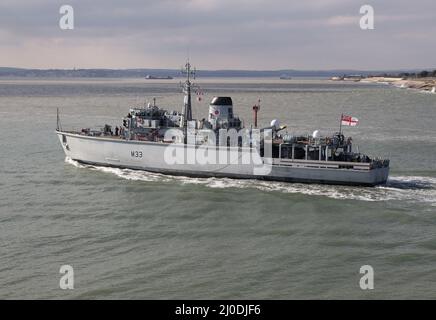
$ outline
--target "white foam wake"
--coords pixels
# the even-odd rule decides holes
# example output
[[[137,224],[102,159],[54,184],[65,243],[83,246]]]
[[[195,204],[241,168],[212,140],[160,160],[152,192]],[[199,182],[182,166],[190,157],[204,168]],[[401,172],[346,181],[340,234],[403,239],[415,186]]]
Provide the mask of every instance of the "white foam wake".
[[[335,199],[344,199],[366,201],[402,201],[428,203],[433,206],[436,206],[436,177],[410,176],[394,176],[390,177],[386,185],[378,186],[373,188],[311,184],[290,183],[286,183],[270,181],[235,179],[223,178],[193,178],[181,176],[174,176],[135,170],[96,166],[80,164],[79,162],[66,158],[66,162],[78,168],[85,168],[115,175],[119,177],[127,180],[151,182],[177,182],[181,184],[188,184],[203,185],[210,188],[215,188],[224,189],[228,188],[247,189],[254,189],[266,192],[277,192],[318,196],[323,196]]]

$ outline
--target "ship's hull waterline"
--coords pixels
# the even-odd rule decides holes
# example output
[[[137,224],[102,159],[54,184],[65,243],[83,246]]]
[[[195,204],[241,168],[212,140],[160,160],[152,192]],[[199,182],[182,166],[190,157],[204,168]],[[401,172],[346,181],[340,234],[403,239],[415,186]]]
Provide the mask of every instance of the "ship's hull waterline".
[[[346,185],[367,186],[374,186],[386,183],[389,173],[389,167],[384,167],[368,169],[364,168],[356,169],[339,168],[341,163],[337,162],[305,161],[281,161],[274,159],[271,166],[267,164],[260,166],[253,163],[245,164],[241,163],[211,164],[187,163],[179,164],[165,162],[165,150],[170,144],[159,142],[154,142],[95,137],[68,132],[56,131],[66,156],[76,161],[87,164],[101,166],[124,168],[154,172],[165,174],[195,177],[222,177],[242,179],[251,179],[303,183],[312,183]],[[171,144],[175,148],[190,148],[195,146]],[[248,153],[250,148],[245,148]],[[262,170],[266,171],[262,175]]]

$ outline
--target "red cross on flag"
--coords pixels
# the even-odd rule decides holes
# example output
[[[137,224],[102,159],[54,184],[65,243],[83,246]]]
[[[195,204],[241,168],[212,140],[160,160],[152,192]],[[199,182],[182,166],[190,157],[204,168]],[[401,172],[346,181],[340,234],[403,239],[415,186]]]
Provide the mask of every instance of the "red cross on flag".
[[[342,114],[341,120],[341,124],[344,126],[357,126],[359,121],[357,118],[351,116],[343,115]]]

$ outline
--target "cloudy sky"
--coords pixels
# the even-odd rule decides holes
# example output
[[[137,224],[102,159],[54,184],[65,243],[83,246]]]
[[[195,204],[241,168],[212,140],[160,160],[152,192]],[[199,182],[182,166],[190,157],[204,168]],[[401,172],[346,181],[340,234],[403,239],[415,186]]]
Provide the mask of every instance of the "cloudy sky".
[[[0,0],[0,66],[44,68],[179,68],[189,53],[190,58],[197,67],[203,69],[365,69],[436,68],[436,0],[266,0],[60,0]],[[363,4],[372,5],[375,11],[375,30],[361,30],[359,26],[360,15],[359,10]],[[61,30],[59,26],[60,6],[69,3],[74,9],[75,30]]]

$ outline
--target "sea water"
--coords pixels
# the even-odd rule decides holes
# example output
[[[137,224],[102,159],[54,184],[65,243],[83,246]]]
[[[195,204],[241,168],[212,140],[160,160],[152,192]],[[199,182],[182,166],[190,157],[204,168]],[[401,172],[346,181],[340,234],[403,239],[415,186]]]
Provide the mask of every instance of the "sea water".
[[[0,81],[0,298],[100,299],[105,298],[186,299],[206,298],[237,299],[309,299],[436,298],[436,96],[382,85],[334,82],[312,79],[277,80],[273,79],[198,79],[204,99],[194,102],[193,113],[196,119],[207,118],[208,103],[214,95],[232,96],[235,114],[243,118],[247,127],[252,123],[252,106],[260,100],[259,124],[266,127],[274,118],[286,125],[289,133],[311,134],[315,129],[329,135],[339,129],[339,118],[342,113],[360,118],[359,127],[343,127],[344,133],[353,137],[354,146],[361,152],[391,158],[391,174],[387,184],[375,188],[296,184],[247,180],[177,177],[131,170],[83,165],[66,158],[55,133],[57,107],[63,129],[119,125],[130,107],[144,104],[156,98],[157,104],[170,110],[182,110],[183,99],[178,80],[99,79],[4,79]],[[74,268],[74,290],[62,290],[59,285],[62,275],[58,272],[63,264]],[[374,271],[374,290],[362,290],[359,284],[362,265],[370,265]]]

